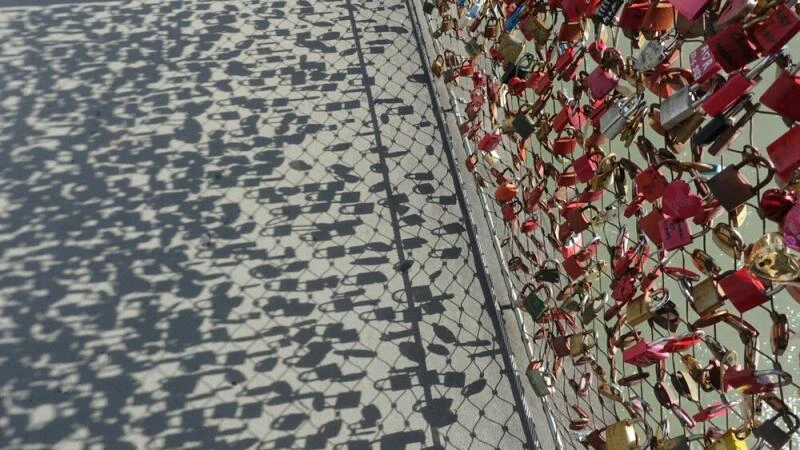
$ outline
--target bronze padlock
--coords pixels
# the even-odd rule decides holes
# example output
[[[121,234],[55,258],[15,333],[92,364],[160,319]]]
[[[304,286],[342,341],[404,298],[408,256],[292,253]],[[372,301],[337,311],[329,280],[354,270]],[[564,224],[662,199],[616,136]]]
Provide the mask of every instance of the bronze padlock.
[[[721,172],[709,179],[707,183],[710,190],[714,196],[718,199],[721,206],[725,208],[728,212],[733,212],[739,207],[744,204],[755,195],[764,187],[770,183],[774,172],[770,169],[767,176],[763,178],[757,186],[752,186],[749,182],[739,171],[743,166],[750,164],[770,168],[769,163],[761,157],[755,156],[751,154],[744,154],[742,159],[739,163],[725,167]]]
[[[713,311],[722,306],[724,300],[723,293],[716,280],[712,277],[708,277],[694,285],[691,289],[691,306],[700,316]]]

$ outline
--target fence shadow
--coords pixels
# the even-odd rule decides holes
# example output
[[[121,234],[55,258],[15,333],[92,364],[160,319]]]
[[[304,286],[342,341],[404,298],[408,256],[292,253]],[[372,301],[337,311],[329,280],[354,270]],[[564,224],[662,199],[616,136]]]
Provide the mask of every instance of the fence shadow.
[[[77,442],[115,449],[134,448],[520,448],[526,445],[518,408],[475,264],[429,97],[429,90],[403,2],[382,2],[357,8],[349,2],[295,3],[230,1],[16,3],[0,9],[0,248],[0,317],[3,333],[0,362],[0,439],[12,448],[52,448]]]

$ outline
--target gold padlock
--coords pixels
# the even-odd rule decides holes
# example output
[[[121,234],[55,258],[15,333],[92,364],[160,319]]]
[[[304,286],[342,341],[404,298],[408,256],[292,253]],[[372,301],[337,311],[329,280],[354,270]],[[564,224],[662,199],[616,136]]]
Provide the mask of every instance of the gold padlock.
[[[611,425],[606,428],[606,448],[610,450],[644,450],[650,446],[652,436],[651,429],[643,419],[626,419]],[[637,434],[634,426],[637,422],[643,424],[646,432],[646,438],[641,440]]]
[[[669,301],[669,293],[663,289],[651,292],[646,292],[640,296],[633,299],[626,306],[626,311],[625,320],[628,325],[634,327],[652,317],[653,313],[664,305]],[[650,295],[656,295],[661,293],[661,297],[655,304]]]
[[[740,432],[736,430],[730,429],[717,441],[706,447],[706,450],[748,450],[748,447],[745,441],[738,436]]]
[[[597,342],[596,339],[596,334],[591,330],[574,334],[570,336],[570,344],[569,351],[570,356],[578,356],[595,347]],[[587,339],[588,336],[592,339]]]
[[[723,294],[718,284],[714,278],[710,277],[695,284],[691,289],[691,306],[698,314],[702,315],[715,310],[723,304]]]

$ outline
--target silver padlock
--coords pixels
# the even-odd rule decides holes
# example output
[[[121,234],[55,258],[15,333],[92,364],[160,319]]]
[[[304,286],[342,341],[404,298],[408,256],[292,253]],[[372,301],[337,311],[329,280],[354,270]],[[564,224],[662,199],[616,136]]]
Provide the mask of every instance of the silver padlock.
[[[630,118],[639,110],[645,106],[645,98],[641,95],[636,97],[616,101],[600,119],[600,130],[602,134],[610,140],[616,138],[626,127]]]
[[[662,128],[666,130],[671,130],[688,118],[697,111],[697,107],[710,97],[714,90],[710,89],[701,97],[696,97],[696,92],[699,86],[695,84],[684,87],[662,102],[660,109],[660,120]]]
[[[683,41],[676,33],[670,33],[654,40],[649,41],[641,50],[634,60],[633,66],[636,71],[648,71],[652,70],[670,56]]]
[[[552,377],[540,369],[530,369],[526,374],[535,394],[540,397],[544,397],[552,393],[554,390]]]

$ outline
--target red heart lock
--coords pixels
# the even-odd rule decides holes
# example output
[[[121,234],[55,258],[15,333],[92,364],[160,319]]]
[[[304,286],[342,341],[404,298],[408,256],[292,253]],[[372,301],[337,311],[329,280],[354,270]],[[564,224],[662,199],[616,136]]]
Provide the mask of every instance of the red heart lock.
[[[689,184],[682,180],[675,180],[668,184],[663,193],[662,209],[665,214],[674,218],[681,219],[687,219],[695,216],[703,209],[703,200],[698,196],[692,193]]]

